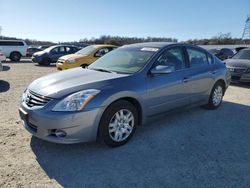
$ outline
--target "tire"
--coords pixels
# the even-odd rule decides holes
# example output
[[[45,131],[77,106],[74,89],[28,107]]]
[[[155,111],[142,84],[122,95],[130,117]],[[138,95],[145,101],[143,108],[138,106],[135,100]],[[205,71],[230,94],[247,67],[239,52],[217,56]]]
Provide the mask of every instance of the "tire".
[[[138,125],[138,112],[135,106],[133,105],[129,102],[127,101],[122,100],[115,102],[108,107],[103,114],[99,126],[98,135],[101,142],[111,147],[115,147],[123,145],[129,141],[133,135]],[[123,118],[119,120],[119,119],[123,113]]]
[[[213,88],[210,94],[209,101],[206,107],[209,109],[213,110],[218,108],[221,105],[225,90],[224,89],[224,85],[220,82],[216,82],[216,83]]]
[[[16,62],[20,61],[21,57],[21,54],[18,52],[12,52],[10,55],[11,62],[12,61]]]
[[[45,58],[47,57],[43,58],[42,62],[38,64],[40,65],[49,66],[51,62],[50,58]]]

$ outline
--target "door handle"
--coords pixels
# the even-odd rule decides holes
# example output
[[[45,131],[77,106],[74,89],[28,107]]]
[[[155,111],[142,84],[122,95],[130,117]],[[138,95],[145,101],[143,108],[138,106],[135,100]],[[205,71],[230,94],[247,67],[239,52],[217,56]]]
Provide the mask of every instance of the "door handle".
[[[214,75],[214,73],[215,75],[217,71],[213,70],[215,71],[210,71],[209,73]]]
[[[183,77],[183,82],[186,83],[189,81],[189,78],[185,77],[184,79]]]

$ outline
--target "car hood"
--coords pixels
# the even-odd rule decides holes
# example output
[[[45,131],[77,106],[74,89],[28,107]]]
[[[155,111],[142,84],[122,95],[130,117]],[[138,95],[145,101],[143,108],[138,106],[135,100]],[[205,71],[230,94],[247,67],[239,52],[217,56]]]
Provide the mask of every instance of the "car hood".
[[[66,55],[59,58],[60,60],[65,61],[69,59],[77,59],[85,57],[88,57],[83,55],[77,54],[68,54],[70,55]]]
[[[227,66],[236,67],[246,67],[250,68],[250,60],[242,59],[228,59],[226,60],[225,61],[225,62]]]
[[[40,56],[46,54],[48,52],[43,51],[40,51],[36,52],[32,55],[35,56]]]
[[[127,76],[128,75],[103,72],[80,68],[72,68],[74,69],[67,70],[60,72],[54,73],[40,78],[34,81],[29,85],[28,89],[40,95],[49,97],[54,98],[61,98],[72,93],[86,89],[100,89],[109,85],[111,85],[111,81],[118,78]]]

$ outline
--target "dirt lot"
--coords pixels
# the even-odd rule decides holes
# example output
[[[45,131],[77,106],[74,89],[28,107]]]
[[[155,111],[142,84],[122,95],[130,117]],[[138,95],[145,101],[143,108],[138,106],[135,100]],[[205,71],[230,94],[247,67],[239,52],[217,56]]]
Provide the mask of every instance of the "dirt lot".
[[[66,145],[52,144],[32,137],[22,126],[18,114],[18,108],[21,94],[27,85],[33,80],[43,75],[56,71],[55,66],[45,67],[39,67],[27,61],[20,63],[4,63],[4,72],[0,72],[0,187],[193,187],[249,187],[250,181],[250,84],[235,84],[229,88],[224,98],[224,102],[219,110],[211,111],[198,107],[173,114],[152,119],[144,126],[139,127],[133,139],[125,146],[113,149],[101,145],[97,143]]]

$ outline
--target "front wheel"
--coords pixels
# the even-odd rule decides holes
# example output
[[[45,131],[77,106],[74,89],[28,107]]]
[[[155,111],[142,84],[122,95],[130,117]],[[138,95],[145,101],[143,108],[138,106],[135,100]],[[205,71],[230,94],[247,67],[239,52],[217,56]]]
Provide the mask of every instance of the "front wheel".
[[[40,65],[49,66],[51,62],[50,58],[43,58],[42,62],[38,65]]]
[[[216,109],[221,105],[224,93],[224,88],[222,83],[221,82],[217,82],[214,86],[211,92],[208,104],[207,105],[208,108],[211,109]]]
[[[115,147],[120,146],[126,143],[130,140],[133,135],[138,124],[138,113],[136,108],[134,105],[127,101],[118,101],[114,103],[113,103],[104,113],[101,119],[100,125],[99,128],[99,138],[107,145],[111,147]]]

